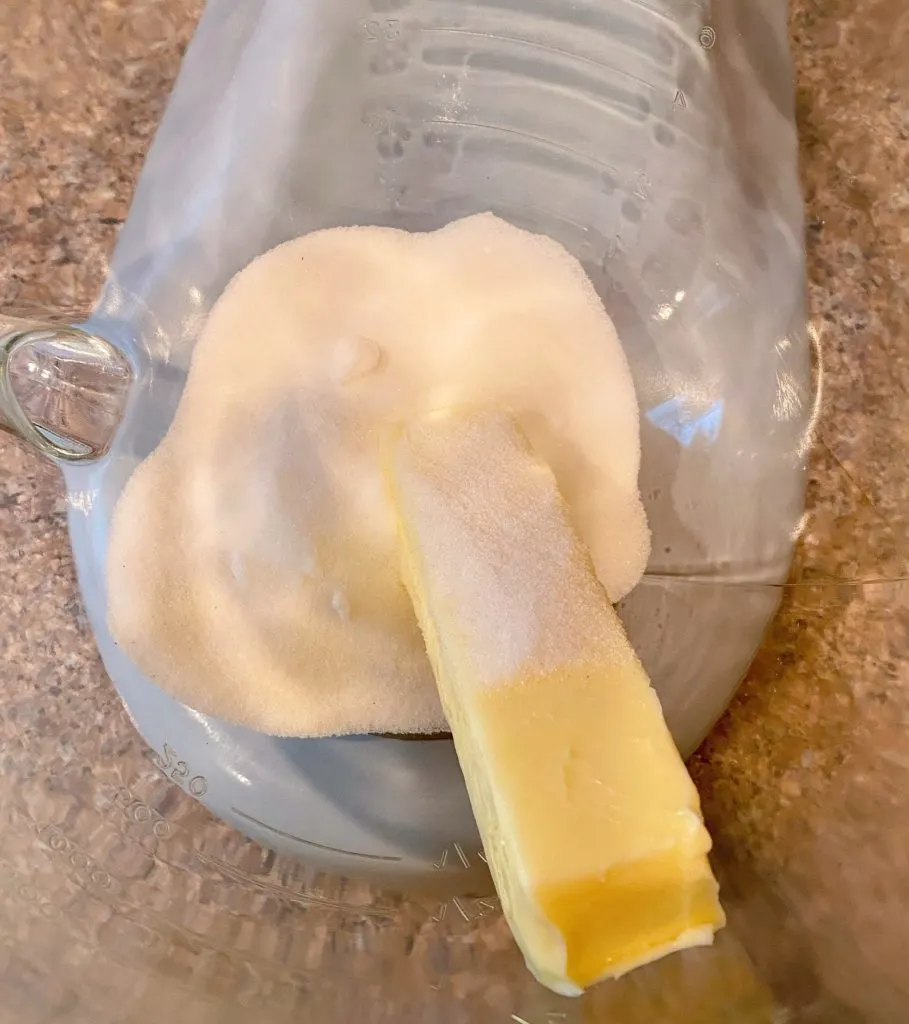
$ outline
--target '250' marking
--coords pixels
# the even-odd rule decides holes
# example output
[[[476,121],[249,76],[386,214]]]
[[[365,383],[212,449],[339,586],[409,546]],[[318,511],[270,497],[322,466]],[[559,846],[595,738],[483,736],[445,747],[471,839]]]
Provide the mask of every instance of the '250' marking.
[[[155,766],[168,778],[174,781],[193,796],[200,797],[204,796],[208,789],[207,779],[202,775],[193,775],[189,766],[186,761],[180,759],[178,753],[166,742],[164,746],[163,756],[159,756],[154,759]]]

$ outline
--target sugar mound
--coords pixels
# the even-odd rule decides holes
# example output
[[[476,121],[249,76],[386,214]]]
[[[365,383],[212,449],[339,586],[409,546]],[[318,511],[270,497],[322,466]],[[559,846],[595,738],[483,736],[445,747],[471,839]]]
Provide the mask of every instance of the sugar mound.
[[[166,438],[130,479],[114,512],[108,558],[109,616],[112,635],[150,679],[194,709],[280,736],[436,731],[446,724],[409,598],[400,578],[394,518],[380,469],[380,442],[389,425],[454,405],[490,406],[511,412],[539,456],[551,467],[601,581],[614,601],[625,595],[641,577],[649,552],[649,535],[637,487],[639,460],[638,411],[630,372],[612,323],[578,262],[555,241],[524,232],[488,214],[467,218],[425,235],[374,227],[331,229],[302,237],[261,256],[236,276],[214,307],[198,343],[181,403]]]

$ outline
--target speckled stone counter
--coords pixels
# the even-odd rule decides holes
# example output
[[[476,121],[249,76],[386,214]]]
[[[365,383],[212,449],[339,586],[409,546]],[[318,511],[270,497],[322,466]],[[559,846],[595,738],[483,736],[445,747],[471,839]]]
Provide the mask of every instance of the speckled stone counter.
[[[808,512],[781,611],[739,695],[692,764],[717,844],[739,961],[750,966],[788,1009],[774,1021],[906,1021],[909,1011],[905,950],[909,944],[909,476],[909,9],[899,0],[800,0],[792,14],[807,224],[810,313],[822,353],[824,402],[811,465]],[[238,1020],[353,1021],[349,1004],[322,984],[332,971],[349,970],[363,1021],[524,1021],[540,1024],[577,1019],[569,1004],[533,992],[501,921],[436,922],[391,903],[400,927],[387,927],[377,912],[343,928],[315,914],[303,888],[315,883],[211,821],[203,808],[159,778],[104,675],[80,606],[65,531],[65,502],[55,469],[6,440],[0,440],[0,669],[4,707],[0,725],[0,1024]],[[0,11],[0,306],[81,311],[91,304],[198,9],[197,0],[7,0]],[[231,888],[219,871],[179,872],[180,846],[213,835],[207,850],[233,849],[255,884]],[[713,1017],[677,979],[652,1007],[651,1021],[770,1020],[757,1009]],[[369,909],[371,897],[350,884],[337,897]],[[583,1019],[603,1021],[616,1009],[605,995]]]

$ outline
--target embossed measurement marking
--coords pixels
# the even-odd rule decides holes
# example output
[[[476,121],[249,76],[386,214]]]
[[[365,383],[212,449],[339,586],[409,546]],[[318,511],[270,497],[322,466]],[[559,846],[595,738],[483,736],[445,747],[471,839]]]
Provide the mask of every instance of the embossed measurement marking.
[[[440,923],[446,918],[450,906],[464,921],[469,922],[492,916],[502,909],[498,898],[490,896],[477,898],[455,897],[440,906],[436,914],[430,919],[436,923]]]
[[[650,201],[652,185],[645,171],[639,171],[635,177],[633,185],[632,195],[646,202]]]
[[[397,19],[389,19],[385,20],[375,19],[360,22],[360,29],[364,38],[369,42],[392,41],[400,37],[401,33],[401,22]]]
[[[364,112],[361,116],[361,122],[376,134],[381,134],[390,130],[392,125],[391,120],[385,115],[369,112]]]
[[[500,910],[500,903],[495,896],[477,898],[455,897],[442,904],[430,920],[440,924],[446,917],[450,907],[464,920],[468,922],[493,915]],[[465,870],[471,868],[471,860],[460,843],[454,840],[446,846],[441,855],[433,864],[435,870],[442,871],[449,867],[454,867]],[[483,850],[477,850],[474,855],[484,864],[488,862]]]
[[[443,870],[449,865],[450,860],[453,865],[453,858],[449,858],[452,853],[464,869],[471,868],[471,863],[470,859],[459,842],[455,841],[448,844],[443,850],[442,854],[437,860],[433,862],[433,867],[437,870]],[[475,856],[484,864],[488,863],[484,852],[481,848],[480,850],[475,851]]]
[[[712,49],[716,42],[717,37],[714,29],[710,25],[705,25],[700,30],[698,34],[698,43],[705,49]]]
[[[403,860],[400,856],[390,855],[380,855],[338,848],[300,837],[270,825],[233,806],[229,809],[239,817],[272,833],[299,843],[326,851],[360,858],[386,862],[391,861],[395,862]]]
[[[50,850],[64,858],[73,869],[79,881],[85,884],[90,883],[102,889],[109,889],[113,881],[109,872],[98,866],[96,862],[69,840],[57,825],[47,825],[37,830],[38,837]]]
[[[159,812],[142,801],[136,798],[129,788],[124,786],[119,789],[114,798],[115,804],[121,808],[126,819],[139,825],[149,825],[153,836],[157,839],[166,839],[172,834],[174,827],[172,823],[165,820]]]
[[[49,921],[57,921],[63,918],[63,911],[53,899],[44,895],[8,861],[0,861],[3,875],[3,884],[0,888],[3,898],[2,908],[4,912],[9,906],[10,900],[14,899],[35,907],[40,916]]]
[[[154,758],[153,762],[156,768],[190,794],[197,797],[203,797],[208,789],[208,781],[203,775],[193,775],[189,766],[186,761],[179,759],[179,754],[165,741],[163,755]]]

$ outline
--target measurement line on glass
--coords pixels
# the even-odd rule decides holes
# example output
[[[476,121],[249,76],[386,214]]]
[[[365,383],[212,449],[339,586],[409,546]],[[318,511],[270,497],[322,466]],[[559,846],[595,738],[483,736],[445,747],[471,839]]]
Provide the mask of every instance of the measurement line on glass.
[[[396,916],[394,908],[348,903],[308,890],[296,890],[258,878],[254,878],[242,870],[218,858],[197,851],[195,855],[198,861],[216,870],[245,888],[267,893],[285,901],[319,909],[356,913],[363,916],[387,918]]]
[[[478,38],[495,41],[515,44],[570,58],[575,61],[608,71],[620,77],[629,79],[651,90],[657,90],[657,86],[641,78],[614,66],[574,52],[523,38],[499,33],[449,27],[432,27],[423,30],[437,35],[453,35]]]
[[[547,1023],[561,1021],[567,1019],[567,1014],[560,1011],[546,1011],[544,1019]],[[510,1018],[515,1024],[534,1024],[534,1022],[526,1018],[515,1013],[511,1013]]]
[[[338,848],[300,837],[270,825],[241,810],[233,805],[230,810],[239,817],[276,835],[328,852],[336,853],[365,859],[388,862],[398,862],[402,860],[401,856],[391,855],[380,855]]]
[[[514,136],[553,150],[564,153],[601,170],[617,174],[615,167],[594,157],[535,135],[505,126],[479,122],[457,121],[443,117],[421,119],[421,123],[460,127],[498,132]]]
[[[574,59],[594,67],[610,71],[619,76],[629,79],[653,92],[663,91],[661,88],[643,79],[610,65],[557,48],[514,37],[459,29],[432,29],[437,33],[464,35],[517,43]],[[699,30],[697,40],[702,49],[709,50],[715,46],[717,38],[715,30],[710,25],[704,25]],[[685,93],[680,89],[676,89],[673,98],[672,105],[679,109],[687,109],[689,104]],[[468,127],[467,122],[455,122],[463,123]],[[497,127],[489,125],[484,127]]]
[[[626,0],[629,4],[652,15],[659,20],[678,27],[678,22],[666,11],[653,6],[645,0]],[[447,0],[427,0],[431,3],[437,3],[439,2],[447,4]],[[463,5],[468,8],[475,5],[468,4]],[[487,6],[487,4],[477,5],[478,6]],[[572,7],[577,7],[577,4],[573,4]]]
[[[400,31],[400,23],[398,19],[381,21],[361,22],[361,30],[368,41],[391,40],[398,38]],[[689,37],[689,30],[666,10],[661,10],[641,0],[626,0],[632,5],[649,13],[684,37]],[[447,31],[464,33],[494,39],[508,39],[509,37],[473,30],[458,29],[458,27],[423,25],[416,23],[415,27],[423,31],[442,32]],[[716,41],[716,33],[712,26],[702,23],[697,34],[697,40],[704,49],[711,49]],[[684,9],[694,13],[700,19],[709,14],[709,5],[692,1],[682,5]],[[544,49],[550,49],[554,52],[566,52],[543,46]],[[440,2],[440,0],[428,0],[428,2]],[[573,52],[569,56],[577,56]]]

